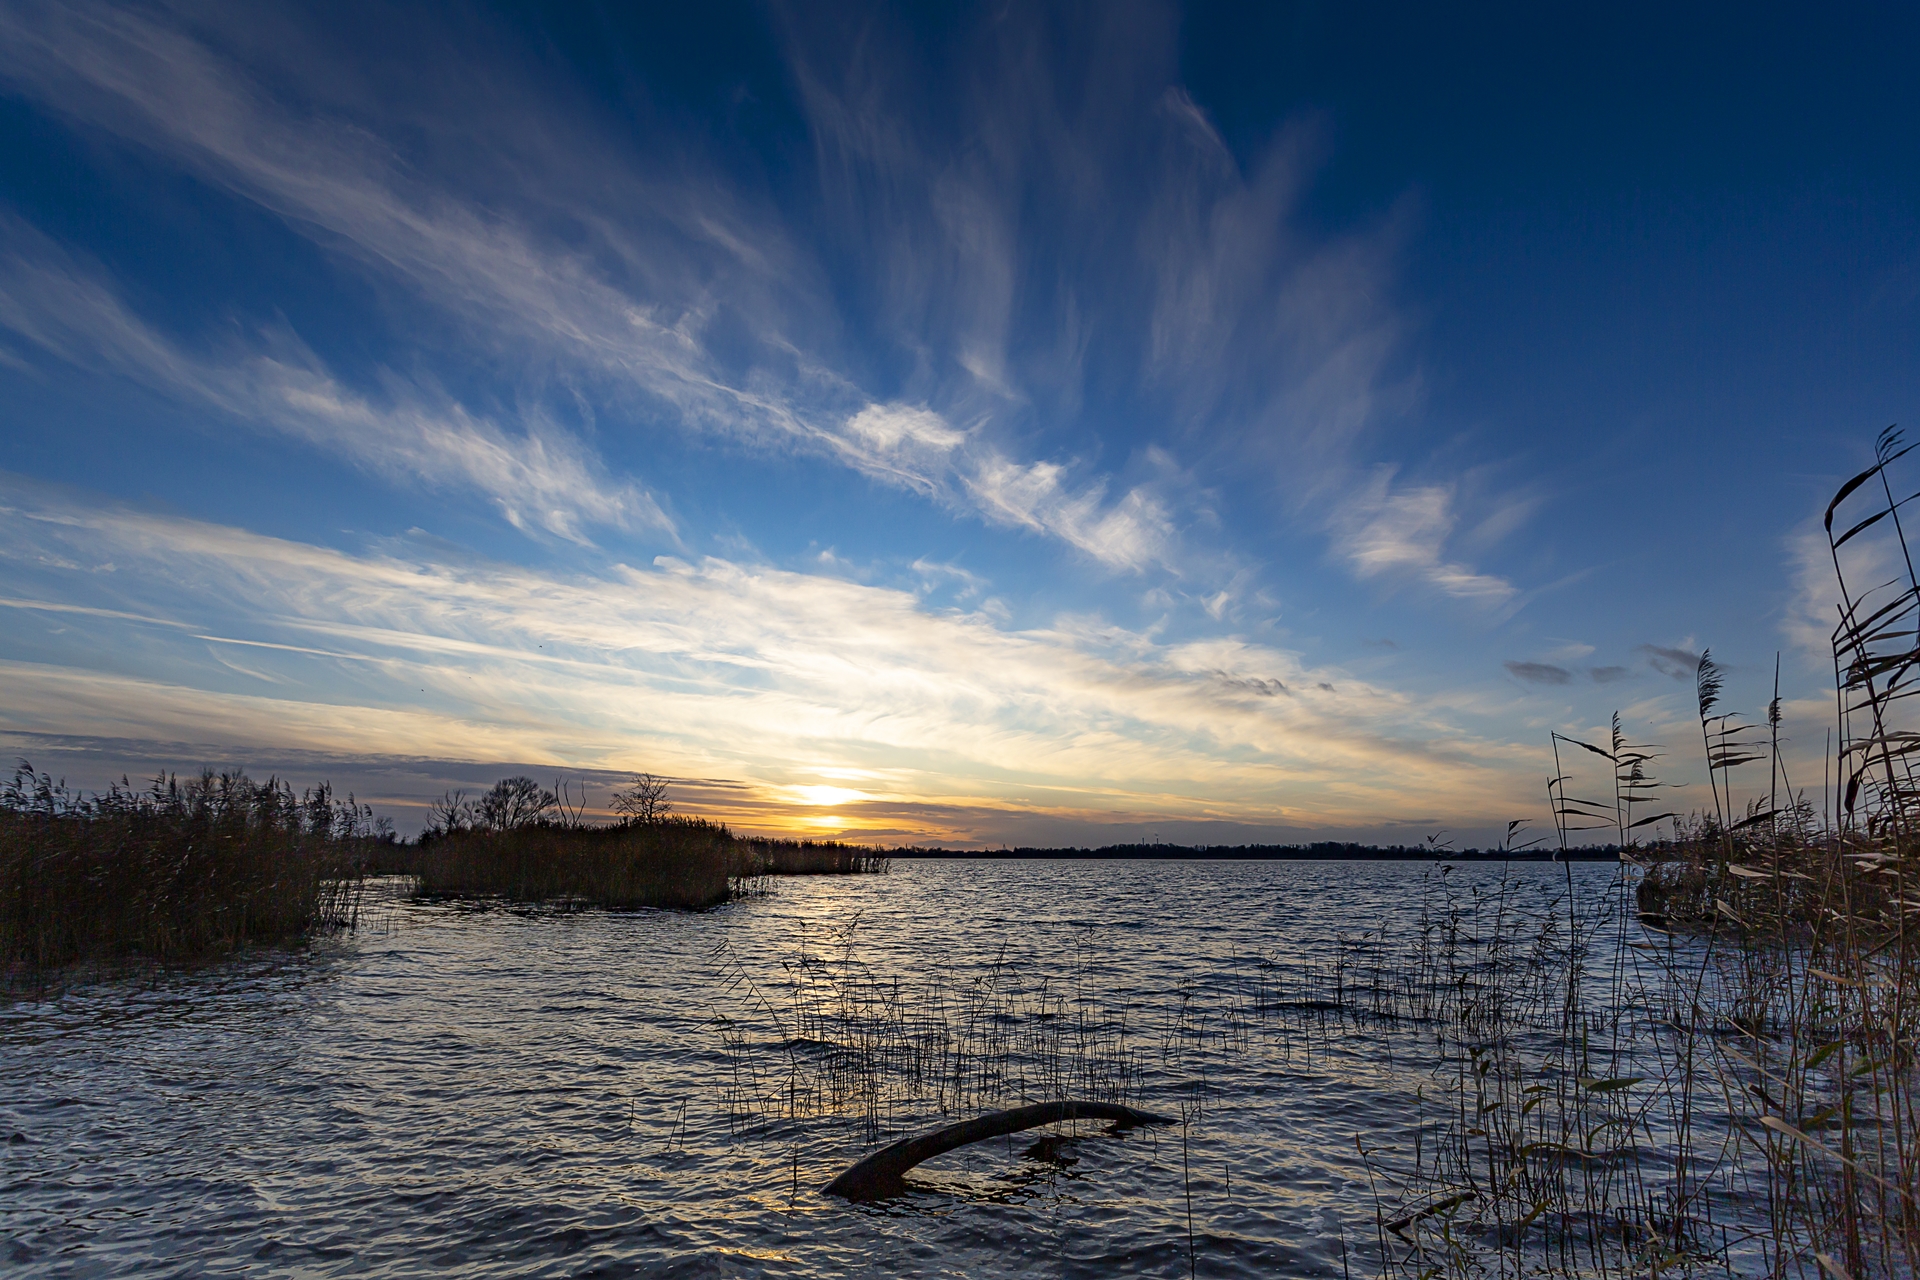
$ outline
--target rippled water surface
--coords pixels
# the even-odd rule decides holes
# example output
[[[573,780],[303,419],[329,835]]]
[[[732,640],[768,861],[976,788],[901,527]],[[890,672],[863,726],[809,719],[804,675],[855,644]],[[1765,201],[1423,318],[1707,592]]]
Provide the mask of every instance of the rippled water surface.
[[[1177,1275],[1338,1275],[1373,1232],[1373,1203],[1354,1143],[1403,1137],[1423,1065],[1416,1044],[1256,1017],[1259,993],[1314,991],[1337,937],[1371,932],[1389,942],[1415,928],[1431,868],[1419,864],[908,861],[881,877],[792,878],[712,913],[556,913],[378,901],[357,934],[303,951],[74,987],[51,999],[0,1006],[0,1124],[7,1134],[0,1248],[11,1271],[28,1275]],[[1032,1100],[1078,1069],[1083,1087],[1114,1089],[1183,1123],[1113,1137],[1089,1125],[1058,1145],[1025,1133],[923,1165],[905,1200],[856,1208],[817,1189],[876,1143],[943,1119],[938,1091],[971,1108]],[[934,1026],[948,1030],[946,1066],[915,1077],[902,1045]],[[907,1028],[860,1050],[826,1034],[855,1003],[867,1023]],[[1543,900],[1566,883],[1563,867],[1527,866]],[[1576,868],[1580,892],[1597,892],[1612,868]],[[1451,872],[1455,886],[1500,874],[1475,866]]]

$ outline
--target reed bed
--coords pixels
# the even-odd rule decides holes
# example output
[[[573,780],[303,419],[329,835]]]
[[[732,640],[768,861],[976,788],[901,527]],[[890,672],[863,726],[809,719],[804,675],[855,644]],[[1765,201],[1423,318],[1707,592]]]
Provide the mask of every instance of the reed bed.
[[[568,903],[620,909],[646,907],[705,909],[729,901],[756,872],[748,848],[722,825],[697,818],[672,816],[645,823],[592,827],[539,823],[502,830],[475,828],[442,832],[424,840],[409,861],[421,895],[432,897],[497,897],[516,901]]]
[[[765,893],[771,876],[802,874],[875,874],[887,872],[890,860],[875,849],[843,843],[736,837],[724,824],[673,813],[666,778],[643,772],[612,798],[617,821],[602,827],[585,819],[585,798],[562,780],[547,790],[525,776],[502,779],[476,798],[452,792],[436,803],[417,846],[395,861],[390,869],[417,877],[417,892],[428,897],[490,897],[582,907],[707,909],[738,897]]]
[[[185,779],[163,773],[142,790],[123,780],[104,793],[86,797],[21,762],[0,793],[0,962],[16,973],[133,956],[164,960],[207,956],[351,926],[359,902],[360,866],[386,836],[363,805],[336,799],[325,785],[298,796],[283,782],[256,782],[236,771]]]
[[[1728,1261],[1723,1234],[1729,1223],[1751,1228],[1752,1187],[1735,1155],[1727,1086],[1709,1071],[1710,1036],[1700,1022],[1699,991],[1688,991],[1686,966],[1694,961],[1640,940],[1628,877],[1621,875],[1599,893],[1579,894],[1569,875],[1559,896],[1540,901],[1541,886],[1505,878],[1467,893],[1440,879],[1393,993],[1399,1010],[1424,1024],[1425,1057],[1413,1131],[1394,1140],[1355,1138],[1375,1185],[1378,1258],[1384,1275],[1642,1275]]]
[[[403,844],[369,808],[323,784],[298,795],[281,781],[256,782],[237,770],[185,779],[164,772],[142,789],[123,779],[103,793],[84,795],[21,762],[0,790],[0,964],[8,973],[35,972],[79,961],[135,956],[168,960],[211,955],[353,925],[367,875],[410,875],[419,894],[612,907],[706,908],[764,889],[773,874],[884,873],[889,860],[877,851],[843,843],[737,839],[723,824],[671,814],[663,780],[645,774],[615,800],[624,819],[606,828],[589,825],[566,786],[551,792],[522,777],[504,779],[476,798],[448,794],[417,844]]]
[[[861,874],[883,874],[889,870],[892,860],[886,853],[871,847],[838,842],[822,842],[765,838],[744,840],[747,855],[756,873],[766,875]]]
[[[1528,904],[1510,879],[1468,895],[1443,882],[1414,945],[1372,997],[1385,1016],[1420,1019],[1438,1056],[1419,1091],[1419,1114],[1411,1135],[1357,1138],[1375,1181],[1380,1271],[1389,1275],[1638,1275],[1715,1272],[1744,1275],[1914,1276],[1916,1258],[1915,1069],[1914,974],[1898,936],[1847,911],[1846,880],[1862,873],[1858,860],[1811,848],[1797,864],[1772,842],[1746,841],[1742,861],[1726,861],[1726,840],[1666,843],[1661,863],[1627,862],[1602,893]],[[1822,909],[1801,876],[1819,876],[1829,895]],[[1661,907],[1655,928],[1641,908]],[[1875,883],[1862,900],[1885,901]]]

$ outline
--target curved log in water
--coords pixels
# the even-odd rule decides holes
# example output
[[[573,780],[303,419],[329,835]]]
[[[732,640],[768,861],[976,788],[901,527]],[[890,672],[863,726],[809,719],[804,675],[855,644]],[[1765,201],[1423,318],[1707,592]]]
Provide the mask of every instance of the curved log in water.
[[[862,1159],[824,1188],[825,1192],[858,1202],[904,1195],[904,1174],[927,1159],[971,1143],[1059,1121],[1075,1119],[1113,1120],[1116,1130],[1149,1124],[1171,1124],[1172,1119],[1118,1104],[1072,1100],[1058,1100],[995,1112],[900,1141]]]

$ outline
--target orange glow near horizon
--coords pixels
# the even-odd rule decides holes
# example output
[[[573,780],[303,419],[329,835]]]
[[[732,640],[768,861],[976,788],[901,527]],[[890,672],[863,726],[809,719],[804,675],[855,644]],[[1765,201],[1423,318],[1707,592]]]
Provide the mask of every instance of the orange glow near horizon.
[[[824,785],[791,786],[785,789],[799,804],[826,807],[860,802],[869,798],[865,793],[847,788]]]

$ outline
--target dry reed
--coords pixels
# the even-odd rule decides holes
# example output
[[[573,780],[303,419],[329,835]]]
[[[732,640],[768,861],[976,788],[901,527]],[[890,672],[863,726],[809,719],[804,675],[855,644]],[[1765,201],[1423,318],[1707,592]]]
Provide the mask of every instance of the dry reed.
[[[501,830],[477,828],[444,832],[422,842],[409,861],[422,896],[480,896],[616,908],[654,907],[704,909],[728,901],[754,870],[746,847],[722,825],[695,818],[667,817],[649,823],[596,827],[537,824]]]
[[[0,793],[0,962],[32,972],[75,962],[137,955],[152,959],[182,959],[277,942],[351,924],[357,904],[360,865],[384,836],[364,806],[336,799],[325,785],[297,797],[284,782],[254,782],[241,773],[204,774],[184,782],[164,773],[143,790],[123,782],[88,798],[21,763]]]
[[[759,838],[745,840],[747,854],[756,873],[766,875],[856,874],[883,874],[890,868],[890,856],[874,848],[846,843]]]

